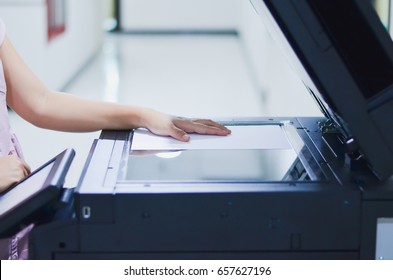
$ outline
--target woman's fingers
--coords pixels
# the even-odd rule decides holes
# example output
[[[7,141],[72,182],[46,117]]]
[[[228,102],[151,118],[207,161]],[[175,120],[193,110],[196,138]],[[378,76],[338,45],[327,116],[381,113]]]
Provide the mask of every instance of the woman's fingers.
[[[178,128],[188,133],[194,133],[210,135],[214,135],[225,136],[231,133],[231,131],[224,126],[221,125],[211,120],[200,119],[196,120],[178,118],[174,118],[176,119],[173,119],[173,124]]]

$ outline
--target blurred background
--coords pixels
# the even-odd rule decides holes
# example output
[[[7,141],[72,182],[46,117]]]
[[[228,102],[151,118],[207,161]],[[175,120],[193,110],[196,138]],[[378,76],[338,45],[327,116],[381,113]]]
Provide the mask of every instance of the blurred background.
[[[37,76],[50,88],[93,99],[150,107],[171,114],[192,117],[206,117],[216,119],[224,117],[285,116],[321,116],[319,109],[268,34],[261,20],[255,12],[248,0],[0,0],[0,14],[6,25],[8,35],[21,56]],[[50,131],[37,128],[27,123],[11,111],[11,124],[21,143],[28,163],[35,168],[67,147],[73,147],[77,153],[66,184],[71,187],[76,185],[93,140],[99,136],[99,132],[76,134]],[[390,24],[390,0],[374,0],[373,3],[387,28]]]

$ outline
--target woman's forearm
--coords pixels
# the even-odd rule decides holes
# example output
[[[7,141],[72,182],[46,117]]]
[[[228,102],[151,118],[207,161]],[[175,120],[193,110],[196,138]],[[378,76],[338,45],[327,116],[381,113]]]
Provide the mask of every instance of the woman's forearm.
[[[74,95],[57,92],[51,92],[45,100],[45,104],[36,113],[37,115],[32,122],[36,126],[48,129],[71,132],[83,132],[94,131],[104,129],[129,129],[141,127],[145,127],[145,119],[148,118],[150,109],[133,106],[85,99]]]
[[[75,132],[86,132],[107,129],[130,129],[143,127],[158,135],[170,136],[181,141],[189,141],[188,133],[194,133],[218,135],[224,136],[230,134],[230,130],[215,122],[204,119],[190,119],[170,116],[151,109],[134,106],[84,99],[71,94],[50,91],[34,74],[26,65],[13,47],[7,37],[0,49],[0,57],[2,61],[7,85],[7,104],[19,115],[29,122],[39,127],[60,131]]]

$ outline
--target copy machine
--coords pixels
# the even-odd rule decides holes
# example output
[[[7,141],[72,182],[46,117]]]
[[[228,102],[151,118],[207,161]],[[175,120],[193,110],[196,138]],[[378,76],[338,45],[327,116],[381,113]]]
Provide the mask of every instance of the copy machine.
[[[218,120],[232,129],[232,136],[220,137],[195,135],[188,144],[171,141],[167,138],[151,136],[148,131],[103,131],[99,139],[94,141],[79,183],[74,193],[62,199],[64,205],[50,221],[37,225],[30,237],[31,257],[38,259],[393,259],[393,97],[393,42],[368,0],[289,0],[285,1],[263,0],[251,0],[252,5],[263,20],[323,112],[325,117],[249,118],[230,118]]]

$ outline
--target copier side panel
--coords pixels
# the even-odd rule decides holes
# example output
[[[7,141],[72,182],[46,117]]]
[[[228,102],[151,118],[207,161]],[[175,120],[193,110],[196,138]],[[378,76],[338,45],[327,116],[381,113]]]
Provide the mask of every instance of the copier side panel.
[[[85,193],[81,191],[80,197],[84,202],[88,198],[89,202],[105,214],[81,220],[81,249],[84,254],[94,253],[125,254],[162,254],[166,252],[186,254],[232,254],[233,258],[242,252],[253,253],[257,252],[261,256],[275,252],[280,252],[287,256],[317,252],[321,252],[320,258],[329,258],[333,252],[356,258],[359,246],[360,194],[358,190],[341,186],[329,167],[320,151],[316,149],[307,132],[311,129],[318,130],[318,124],[323,118],[310,118],[313,127],[305,127],[296,118],[270,119],[257,118],[225,121],[226,125],[252,125],[288,121],[295,129],[304,142],[309,158],[324,174],[322,182],[317,179],[304,181],[259,181],[240,183],[235,181],[205,182],[159,182],[155,180],[143,183],[140,179],[135,185],[132,181],[118,182],[114,188],[108,185],[105,192],[99,191],[96,201],[94,193]],[[128,164],[134,159],[126,153]],[[79,211],[83,211],[84,205],[79,205]],[[113,131],[110,138],[117,139]]]
[[[313,127],[304,125],[296,119],[291,120],[294,126],[301,136],[313,159],[323,172],[325,180],[245,182],[217,182],[210,185],[203,183],[200,191],[189,191],[189,182],[178,182],[166,187],[157,182],[140,187],[130,184],[111,185],[107,182],[87,185],[82,183],[76,194],[76,209],[78,219],[76,244],[80,247],[75,251],[58,251],[56,258],[120,259],[177,258],[203,258],[238,259],[242,258],[277,259],[359,259],[361,208],[361,192],[351,184],[340,184],[329,165],[325,164],[327,156],[316,147],[309,135],[310,129],[317,129],[319,120],[312,118]],[[115,150],[129,147],[130,136],[124,143],[124,147],[115,143],[121,141],[110,132],[114,143],[110,154],[119,155]],[[118,165],[124,164],[124,160],[119,158],[118,164],[110,157],[107,168],[121,170]],[[88,170],[93,181],[96,170]],[[106,142],[102,147],[109,153]],[[99,139],[107,142],[111,139]]]
[[[84,222],[80,225],[80,235],[81,253],[137,254],[142,252],[146,254],[162,254],[166,252],[187,254],[194,253],[224,253],[236,258],[236,254],[244,252],[263,253],[271,252],[294,253],[320,252],[320,258],[329,258],[329,254],[333,252],[347,253],[355,254],[359,247],[359,198],[356,192],[341,193],[326,191],[318,192],[312,191],[290,192],[230,193],[186,194],[127,194],[115,195],[114,210],[115,219],[112,223]]]

